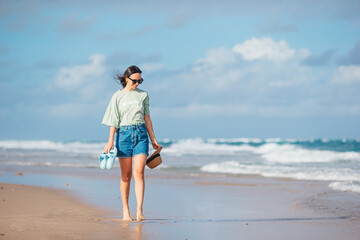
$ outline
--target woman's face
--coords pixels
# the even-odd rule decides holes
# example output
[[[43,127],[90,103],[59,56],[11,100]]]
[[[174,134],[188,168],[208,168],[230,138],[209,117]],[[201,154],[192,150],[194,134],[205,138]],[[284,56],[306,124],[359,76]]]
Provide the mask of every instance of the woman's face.
[[[134,90],[138,87],[139,83],[139,81],[141,78],[141,73],[135,73],[126,78],[127,85],[125,86],[130,90]],[[135,80],[136,82],[135,84],[132,80]]]

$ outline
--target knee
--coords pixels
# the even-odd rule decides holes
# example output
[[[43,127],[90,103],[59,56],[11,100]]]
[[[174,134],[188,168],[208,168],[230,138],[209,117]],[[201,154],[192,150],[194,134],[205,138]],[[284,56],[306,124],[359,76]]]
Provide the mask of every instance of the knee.
[[[131,180],[132,175],[131,172],[127,172],[127,173],[122,172],[121,177],[122,181],[125,182],[130,182]]]
[[[145,171],[141,170],[136,171],[138,170],[134,170],[133,175],[134,175],[134,179],[139,180],[145,179],[144,178],[144,172]]]

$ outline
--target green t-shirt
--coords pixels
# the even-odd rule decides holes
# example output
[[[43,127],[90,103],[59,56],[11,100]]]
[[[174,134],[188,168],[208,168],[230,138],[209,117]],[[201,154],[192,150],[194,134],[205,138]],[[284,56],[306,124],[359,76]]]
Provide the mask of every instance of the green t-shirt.
[[[120,90],[113,94],[102,121],[102,125],[103,124],[117,128],[128,125],[133,125],[145,123],[144,116],[145,114],[149,115],[149,98],[147,92],[137,88],[137,89],[130,91],[122,91]]]

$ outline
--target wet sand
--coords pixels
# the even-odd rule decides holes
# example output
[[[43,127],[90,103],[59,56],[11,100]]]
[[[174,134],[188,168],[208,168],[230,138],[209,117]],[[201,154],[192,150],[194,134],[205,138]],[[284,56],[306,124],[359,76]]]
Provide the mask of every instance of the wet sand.
[[[98,169],[38,168],[22,168],[23,175],[16,175],[20,168],[10,166],[0,173],[0,182],[23,183],[51,187],[58,190],[47,189],[39,190],[41,194],[36,194],[35,202],[43,202],[36,208],[32,207],[36,203],[27,201],[21,195],[13,196],[14,204],[4,209],[7,197],[0,192],[5,201],[0,204],[1,216],[0,231],[8,236],[19,226],[19,234],[26,234],[24,229],[30,229],[34,237],[54,238],[81,239],[111,239],[114,235],[118,239],[260,239],[330,239],[360,239],[360,219],[359,194],[355,193],[334,191],[327,186],[328,182],[318,181],[298,181],[289,179],[265,178],[259,176],[239,175],[235,177],[209,174],[187,174],[170,171],[146,170],[146,184],[144,208],[145,221],[125,223],[122,222],[119,182],[120,170],[115,168],[110,171],[102,171]],[[56,202],[64,197],[63,207],[45,210],[41,207],[47,204],[49,191]],[[132,217],[135,217],[136,203],[132,181],[129,204]],[[25,191],[27,187],[16,186],[15,191],[7,190],[8,197],[15,192]],[[9,219],[18,223],[13,226]],[[100,232],[105,232],[110,235],[103,236]],[[54,235],[35,235],[40,233]],[[71,207],[70,202],[78,205]],[[65,223],[74,219],[74,223]],[[22,205],[29,207],[22,209]],[[79,223],[79,227],[72,226]]]

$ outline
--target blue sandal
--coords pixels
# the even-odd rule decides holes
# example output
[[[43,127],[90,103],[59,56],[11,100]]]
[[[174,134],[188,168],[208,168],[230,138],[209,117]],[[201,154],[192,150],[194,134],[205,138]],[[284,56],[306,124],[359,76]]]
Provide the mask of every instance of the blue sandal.
[[[108,153],[102,152],[99,156],[99,164],[101,169],[111,169],[113,167],[117,153],[117,148],[115,147]]]

